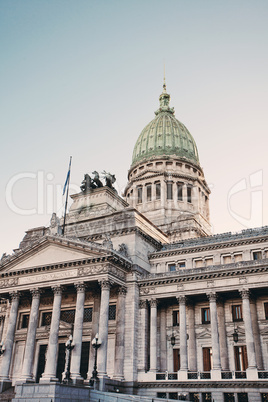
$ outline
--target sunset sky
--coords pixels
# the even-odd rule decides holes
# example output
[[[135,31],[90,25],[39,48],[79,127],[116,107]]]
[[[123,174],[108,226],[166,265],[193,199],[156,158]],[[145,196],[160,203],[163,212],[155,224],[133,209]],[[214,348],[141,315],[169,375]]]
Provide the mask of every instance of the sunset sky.
[[[164,63],[166,67],[167,92],[171,95],[171,104],[175,109],[175,117],[185,124],[197,143],[201,165],[212,193],[210,199],[211,221],[214,233],[234,231],[268,224],[268,23],[268,0],[168,0],[164,1],[152,0],[48,0],[0,1],[0,49],[1,53],[0,74],[0,115],[1,143],[0,205],[1,221],[0,256],[17,248],[28,228],[48,225],[53,211],[61,217],[64,200],[61,195],[67,172],[70,154],[72,155],[71,194],[77,191],[85,173],[107,170],[116,175],[118,193],[122,193],[127,182],[127,172],[131,163],[133,147],[141,131],[154,117],[154,112],[159,106],[158,98],[162,91]]]

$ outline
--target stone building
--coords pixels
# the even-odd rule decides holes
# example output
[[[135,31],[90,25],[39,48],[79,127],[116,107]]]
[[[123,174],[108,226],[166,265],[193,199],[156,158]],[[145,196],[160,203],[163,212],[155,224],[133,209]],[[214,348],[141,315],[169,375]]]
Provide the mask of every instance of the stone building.
[[[170,98],[164,85],[155,118],[144,128],[135,145],[124,198],[117,194],[110,181],[105,185],[85,176],[81,192],[71,196],[73,201],[68,214],[63,236],[61,223],[54,213],[49,227],[40,227],[28,230],[18,249],[11,255],[2,257],[0,268],[1,314],[0,337],[2,341],[0,377],[2,391],[12,384],[52,384],[61,380],[65,367],[65,345],[72,334],[74,347],[71,352],[70,377],[73,385],[88,385],[93,368],[95,353],[91,343],[97,333],[102,342],[98,350],[97,366],[100,389],[157,398],[221,402],[268,401],[268,227],[246,230],[236,234],[229,233],[211,235],[209,216],[209,190],[200,164],[196,143],[186,127],[175,118],[173,109],[169,105]],[[36,386],[36,398],[41,389]]]

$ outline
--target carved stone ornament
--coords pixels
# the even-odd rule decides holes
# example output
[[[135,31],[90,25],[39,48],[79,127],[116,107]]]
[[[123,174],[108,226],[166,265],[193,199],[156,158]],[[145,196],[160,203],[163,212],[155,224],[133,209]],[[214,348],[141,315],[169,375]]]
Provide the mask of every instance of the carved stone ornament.
[[[213,288],[215,284],[215,281],[213,280],[208,280],[207,283],[207,287],[209,288]]]
[[[85,291],[86,286],[85,286],[84,282],[80,282],[75,284],[74,285],[76,289],[77,293],[84,293]]]
[[[55,296],[57,295],[61,295],[62,294],[62,290],[63,290],[61,286],[59,286],[55,285],[57,286],[52,286],[51,288]]]
[[[182,305],[186,305],[187,299],[185,295],[181,295],[177,297],[177,299],[178,303]]]
[[[158,302],[158,300],[156,299],[152,299],[149,301],[151,308],[157,308]]]
[[[118,295],[121,296],[126,296],[127,292],[127,288],[122,286],[118,288]]]
[[[19,300],[20,296],[20,292],[16,291],[12,292],[10,292],[10,295],[12,302],[16,300]]]
[[[18,278],[10,278],[6,279],[0,280],[0,288],[4,288],[12,286],[14,286],[18,285]]]
[[[213,292],[209,293],[208,292],[207,296],[210,302],[216,302],[217,300],[217,294]]]
[[[140,300],[139,303],[139,308],[142,309],[147,308],[147,300]]]
[[[107,289],[107,290],[111,288],[112,283],[108,280],[103,280],[99,281],[99,282],[101,286],[102,290]]]
[[[243,289],[239,292],[243,300],[244,299],[250,299],[251,293],[250,295],[250,290],[248,289]]]
[[[33,288],[35,289],[30,289],[31,295],[32,293],[32,298],[40,298],[40,296],[42,292],[43,291],[37,288]]]

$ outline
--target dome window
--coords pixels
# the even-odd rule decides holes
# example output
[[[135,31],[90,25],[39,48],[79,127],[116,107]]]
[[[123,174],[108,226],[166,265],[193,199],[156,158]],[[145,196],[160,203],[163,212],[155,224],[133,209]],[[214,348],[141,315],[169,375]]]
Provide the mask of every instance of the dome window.
[[[172,200],[173,198],[173,183],[171,182],[167,182],[167,200]]]
[[[162,199],[161,198],[161,184],[162,183],[158,182],[155,184],[156,196],[156,200]]]
[[[188,203],[192,203],[192,187],[188,186],[187,187],[187,201]]]
[[[183,201],[183,183],[177,183],[177,197],[178,201]]]
[[[146,186],[147,202],[152,201],[152,188],[151,184],[149,184]]]
[[[137,196],[138,200],[137,198],[137,203],[140,204],[142,203],[142,189],[143,191],[142,187],[138,187],[137,190]]]

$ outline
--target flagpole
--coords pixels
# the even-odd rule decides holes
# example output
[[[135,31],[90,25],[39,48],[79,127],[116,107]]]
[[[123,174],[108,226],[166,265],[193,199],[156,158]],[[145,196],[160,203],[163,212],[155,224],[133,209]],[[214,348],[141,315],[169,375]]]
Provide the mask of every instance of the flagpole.
[[[72,156],[70,156],[70,161],[69,165],[68,178],[67,188],[66,197],[65,206],[64,219],[62,231],[62,235],[64,235],[65,229],[66,218],[67,210],[68,199],[69,189],[70,178],[71,166]]]

